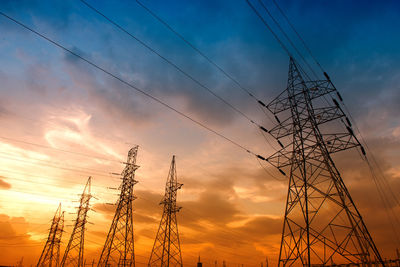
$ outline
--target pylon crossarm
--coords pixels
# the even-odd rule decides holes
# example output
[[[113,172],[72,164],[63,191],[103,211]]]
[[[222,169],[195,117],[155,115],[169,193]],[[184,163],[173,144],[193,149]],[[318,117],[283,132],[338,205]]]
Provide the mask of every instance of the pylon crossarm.
[[[315,108],[314,111],[315,123],[318,125],[322,125],[329,122],[343,118],[345,115],[341,109],[335,106],[329,106],[327,107]],[[277,139],[279,139],[293,134],[297,129],[295,128],[291,116],[282,121],[277,125],[268,131],[270,134]],[[296,123],[301,125],[302,130],[312,129],[313,126],[309,124],[309,120],[306,116],[305,118],[300,118]]]

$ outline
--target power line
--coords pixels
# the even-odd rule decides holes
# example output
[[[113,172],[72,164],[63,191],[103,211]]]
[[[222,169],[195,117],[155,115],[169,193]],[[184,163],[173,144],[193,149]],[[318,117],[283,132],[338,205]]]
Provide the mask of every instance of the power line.
[[[249,6],[257,16],[271,33],[282,48],[288,55],[291,58],[295,61],[298,66],[299,70],[309,79],[307,80],[311,80],[307,73],[304,71],[300,64],[297,63],[294,56],[291,53],[287,47],[267,22],[261,15],[254,6],[249,0],[246,0],[246,1]]]
[[[191,80],[196,84],[210,93],[221,101],[235,111],[245,118],[250,122],[255,125],[259,126],[261,125],[253,120],[247,115],[222,97],[216,93],[207,86],[202,83],[187,72],[170,60],[168,59],[153,48],[137,37],[128,31],[120,25],[114,21],[97,9],[85,1],[83,0],[79,0],[84,4],[92,10],[104,18],[112,24],[138,42],[143,46],[155,54],[184,75]]]
[[[333,85],[329,77],[323,69],[320,64],[313,55],[310,49],[306,44],[304,40],[297,31],[279,6],[275,0],[273,0],[275,4],[280,11],[303,44],[308,51],[311,56],[324,74],[331,83]],[[263,0],[258,0],[262,6],[288,40],[293,47],[312,71],[316,75],[309,64],[305,60],[304,58],[279,24],[269,11],[262,1]],[[272,29],[255,8],[248,0],[245,0],[248,4],[269,30],[274,36],[281,45],[283,49],[287,52],[290,57],[291,55],[287,48]],[[378,167],[380,173],[383,178],[384,185],[386,185],[397,205],[399,201],[392,190],[388,184],[387,180],[379,166],[376,162],[376,160],[372,153],[371,154],[372,159]],[[362,136],[360,130],[359,130],[346,105],[342,102],[347,112],[352,120],[357,130],[367,149],[370,151],[366,142]],[[372,166],[371,167],[368,161],[368,164],[372,173]],[[304,74],[308,76],[304,70],[301,70]],[[376,184],[378,191],[379,191],[378,185]],[[325,102],[327,100],[324,95]],[[335,88],[336,92],[338,90]]]
[[[53,177],[39,175],[35,175],[31,173],[22,172],[0,169],[0,173],[9,173],[13,174],[22,175],[26,176],[40,178],[49,181],[55,181],[65,183],[76,184],[80,184],[81,186],[81,183],[74,182],[65,180],[54,180],[54,178],[62,178],[64,177],[56,176],[51,176]],[[105,187],[101,186],[92,185],[92,187],[96,187],[103,188]],[[2,178],[11,179],[10,177],[9,177],[4,177]],[[25,181],[27,181],[28,180],[23,180]],[[34,182],[36,181],[31,181]],[[20,179],[22,180],[24,179]],[[31,182],[30,180],[29,182]]]
[[[62,167],[56,165],[52,165],[52,162],[38,159],[33,159],[36,161],[40,161],[38,162],[34,162],[16,157],[2,156],[0,156],[0,158],[2,158],[8,160],[23,162],[34,165],[36,164],[41,165],[47,167],[65,170],[77,172],[82,172],[90,174],[95,174],[98,176],[109,177],[109,176],[100,173],[105,173],[107,172],[98,171],[88,168],[76,166],[72,166],[76,168]],[[11,154],[3,152],[0,152],[0,154],[2,154],[16,156],[16,155]],[[75,169],[79,168],[84,170]]]
[[[249,6],[253,11],[259,18],[268,29],[282,48],[289,56],[289,57],[294,58],[288,49],[280,39],[270,26],[261,15],[254,6],[249,0],[246,0],[246,1]]]
[[[245,87],[236,79],[230,74],[227,72],[220,66],[198,48],[195,46],[189,41],[181,34],[178,32],[169,24],[161,18],[146,6],[138,0],[135,1],[143,8],[152,16],[160,22],[165,26],[178,37],[194,50],[222,73],[233,82],[241,89],[245,92],[251,97],[258,102],[263,102],[257,98],[250,90]]]
[[[74,52],[70,50],[58,43],[40,33],[36,31],[24,24],[9,16],[2,12],[0,14],[21,26],[60,48],[75,56],[101,71],[118,80],[133,89],[141,93],[168,108],[198,125],[213,133],[240,148],[248,153],[253,155],[257,158],[259,156],[253,152],[236,142],[229,138],[212,129],[204,124],[194,119],[157,98],[149,94],[128,82],[106,70],[100,67],[94,63]],[[258,124],[252,121],[256,125],[261,129],[266,129]]]
[[[267,168],[263,165],[262,164],[260,161],[260,159],[256,158],[257,161],[266,174],[278,181],[283,182],[281,181],[286,181],[286,179],[280,179],[275,176],[269,172]]]
[[[326,74],[324,70],[321,65],[313,54],[311,50],[302,37],[291,22],[285,13],[276,1],[277,0],[272,0],[274,4],[285,19],[302,43],[310,55],[323,73]],[[345,109],[347,114],[348,114],[352,121],[363,142],[368,150],[370,151],[367,144],[360,131],[355,121],[346,105],[343,101],[341,101]],[[379,169],[379,170],[385,181],[386,182],[387,182],[379,165],[376,161],[374,155],[373,157],[373,153],[370,153],[373,160]],[[263,0],[259,0],[262,6],[266,8],[262,1]],[[395,196],[394,197],[398,204],[399,203]],[[394,194],[391,190],[390,188],[389,188],[392,194]],[[332,83],[330,79],[327,77],[330,82]],[[336,88],[334,90],[338,91]],[[368,164],[370,166],[369,161]]]
[[[268,113],[264,109],[266,106],[262,101],[255,97],[253,93],[248,89],[247,89],[240,83],[222,68],[212,60],[199,49],[190,42],[182,35],[178,32],[171,26],[146,6],[138,0],[135,1],[142,7],[151,15],[165,26],[172,32],[193,49],[221,72],[228,78],[235,83],[238,87],[244,91],[258,103],[260,108],[270,121],[272,120]],[[264,131],[270,134],[264,127],[257,126],[265,140],[269,145],[272,149],[276,150],[265,135]],[[262,168],[265,170],[264,166],[260,164]],[[273,178],[279,180],[275,177],[272,175]],[[258,157],[257,160],[260,163]],[[303,55],[298,52],[301,56]],[[268,170],[266,173],[269,174]]]
[[[23,245],[16,244],[12,245],[4,245],[0,243],[0,247],[37,247],[41,246],[40,247],[44,245],[42,243],[35,245],[31,244]]]
[[[378,192],[379,196],[381,199],[387,215],[389,221],[395,236],[398,245],[400,245],[400,241],[397,229],[394,225],[390,213],[393,217],[397,224],[400,224],[400,223],[396,215],[393,210],[389,207],[390,203],[386,196],[382,187],[382,185],[379,185],[378,179],[376,176],[372,166],[367,158],[365,158],[365,160],[368,166],[371,173],[372,178]]]
[[[261,5],[266,12],[273,21],[278,28],[289,42],[291,46],[295,49],[296,53],[300,56],[303,61],[307,66],[316,78],[318,78],[318,76],[299,50],[297,48],[294,44],[291,39],[287,34],[285,30],[282,28],[280,24],[275,18],[263,2],[262,0],[258,0]]]
[[[314,56],[309,47],[299,33],[288,18],[287,16],[280,7],[276,0],[272,0],[275,5],[280,12],[288,23],[297,36],[301,41],[303,45],[306,49],[315,62],[323,73],[325,72],[321,65],[320,64]]]
[[[290,167],[290,177],[279,258],[279,264],[294,263],[303,263],[306,258],[306,265],[310,266],[312,262],[324,264],[333,257],[359,262],[370,262],[372,254],[379,262],[383,262],[379,252],[354,202],[351,197],[333,160],[329,154],[339,151],[331,148],[327,145],[334,143],[354,142],[356,146],[360,145],[351,128],[347,127],[351,140],[341,138],[336,135],[334,141],[328,141],[322,133],[319,127],[325,121],[318,121],[317,116],[326,117],[329,122],[344,116],[338,102],[334,100],[335,112],[331,113],[324,111],[320,115],[316,115],[317,108],[311,102],[324,94],[312,98],[313,85],[309,86],[303,79],[294,61],[291,59],[289,71],[287,95],[273,102],[271,110],[275,115],[288,108],[291,114],[289,122],[280,124],[277,128],[278,132],[289,129],[287,134],[293,134],[291,143],[286,146],[293,146],[292,150],[283,152],[277,157],[271,156],[277,168]],[[324,257],[317,259],[313,253],[324,246]],[[334,216],[325,214],[323,205],[330,207],[335,210]],[[344,234],[345,243],[337,243],[337,233]],[[348,215],[346,221],[340,222],[339,215],[344,213]],[[345,233],[340,230],[331,228],[338,226],[347,229]],[[316,227],[316,221],[322,220],[324,225]],[[325,245],[329,246],[326,259],[325,250]],[[340,150],[351,149],[354,145],[345,147]],[[315,84],[317,90],[325,88]],[[293,223],[300,215],[301,221]],[[317,200],[317,205],[313,204],[312,199]],[[331,197],[337,195],[341,197],[337,199]],[[361,233],[354,237],[354,232]],[[361,250],[363,256],[358,258]],[[299,232],[305,235],[296,236]],[[334,113],[341,113],[339,117]],[[277,135],[277,139],[283,136]],[[323,236],[323,242],[319,237]],[[286,103],[281,105],[275,103]],[[312,150],[311,154],[308,150]]]
[[[110,159],[105,158],[87,154],[79,152],[71,151],[63,149],[61,149],[53,147],[26,141],[16,139],[8,137],[0,136],[0,139],[2,139],[10,141],[19,143],[26,144],[43,148],[48,149],[54,150],[66,153],[73,154],[86,157],[98,159],[102,160],[115,162],[119,163],[123,163],[121,161]]]
[[[383,186],[386,186],[388,191],[389,191],[397,205],[400,205],[400,203],[389,184],[382,170],[376,160],[373,154],[369,148],[368,145],[356,123],[345,103],[341,101],[346,111],[353,123],[365,146],[370,153],[372,160],[378,168],[378,171],[382,177],[383,182]],[[320,69],[328,79],[332,83],[329,77],[313,54],[311,50],[304,40],[300,34],[296,29],[287,16],[276,1],[277,0],[272,0],[275,5],[284,18],[300,40],[308,52]],[[373,167],[368,160],[367,155],[364,156],[373,177],[375,175],[373,171]],[[261,0],[259,0],[260,4],[265,8],[268,14],[270,13],[266,7]],[[379,192],[378,184],[375,183],[375,184]],[[271,14],[271,19],[273,18]],[[338,90],[335,88],[336,92]],[[323,98],[327,101],[325,97]]]
[[[138,0],[136,0],[137,3],[148,12],[148,13],[165,26],[173,33],[190,47],[212,65],[216,68],[229,79],[235,84],[243,91],[246,93],[257,102],[257,105],[270,121],[273,122],[272,118],[269,116],[268,112],[264,111],[266,106],[265,103],[255,96],[250,90],[245,87],[236,79],[219,65],[198,48],[190,42],[190,41],[177,31],[169,24],[161,18],[150,9]],[[256,125],[259,130],[260,128],[261,133],[268,144],[275,150],[276,150],[267,138],[265,137],[263,127]]]
[[[370,149],[359,128],[355,120],[351,114],[347,106],[342,99],[336,88],[320,64],[313,55],[310,49],[307,45],[304,40],[298,32],[294,27],[285,14],[276,2],[275,0],[272,0],[285,18],[291,27],[298,37],[302,42],[304,46],[308,51],[311,56],[324,74],[328,80],[334,87],[343,106],[346,112],[350,118],[364,145],[367,150],[371,156],[372,160],[376,166],[382,178],[382,185],[379,184],[379,180],[374,171],[374,168],[369,161],[367,155],[360,155],[361,157],[367,164],[371,173],[375,186],[384,205],[391,225],[397,238],[397,242],[400,243],[397,233],[394,227],[390,217],[389,212],[390,211],[386,205],[385,201],[389,204],[391,203],[384,192],[385,191],[389,191],[396,205],[400,205],[400,203],[397,197],[390,186],[379,164],[378,164],[374,155]],[[392,211],[394,220],[395,219],[398,223],[399,221],[395,213]],[[324,95],[325,102],[327,100]],[[386,186],[386,190],[382,188]]]
[[[265,131],[260,128],[258,129],[262,135],[264,139],[267,143],[273,150],[277,151],[279,150],[275,148],[267,137],[266,138]],[[277,140],[270,134],[269,130],[267,133],[273,138],[275,139],[273,140]]]
[[[387,188],[387,191],[389,191],[396,203],[396,204],[400,206],[400,202],[390,186],[385,175],[384,174],[374,155],[368,145],[368,144],[361,133],[361,132],[354,119],[350,113],[348,108],[347,107],[344,102],[342,102],[344,107],[350,118],[351,119],[354,126],[366,148],[369,153],[368,154],[370,155],[373,162],[376,165],[381,176],[383,181]],[[371,171],[373,168],[368,159],[367,155],[365,155],[365,157],[368,166],[371,166]]]
[[[45,185],[52,186],[56,187],[57,185],[50,183],[41,182],[28,180],[24,179],[21,179],[13,177],[8,177],[8,176],[4,178],[7,180],[12,180],[19,181],[25,183],[36,184],[40,184]],[[66,181],[62,181],[63,183],[67,183],[77,185],[81,185],[81,183],[75,182],[77,183]],[[104,187],[100,186],[96,186],[96,187],[104,189]],[[100,192],[106,194],[110,192],[103,191],[104,192]],[[26,174],[27,176],[32,177],[32,175]],[[0,173],[3,173],[3,171],[0,171]],[[96,191],[96,193],[100,193],[98,192],[100,191]],[[37,175],[36,177],[38,177]],[[42,178],[41,176],[40,178]],[[57,182],[59,182],[58,180]]]
[[[241,242],[248,244],[251,244],[247,241],[243,240],[244,233],[229,227],[228,228],[224,227],[218,226],[218,229],[216,229],[212,230],[212,231],[225,233],[231,235],[232,235],[239,239],[237,240],[241,239]],[[186,213],[186,212],[190,213],[193,217],[197,217],[199,213],[187,207],[182,208],[182,212]],[[160,204],[159,201],[154,201],[138,196],[138,200],[143,200],[158,206]],[[141,183],[137,184],[140,185],[144,188],[148,190],[150,192],[155,192],[151,189],[145,186]],[[208,223],[203,223],[199,221],[197,224],[202,226],[209,227]],[[162,194],[160,194],[160,199],[162,196]],[[201,230],[197,231],[201,233]],[[220,239],[221,241],[223,237],[221,237]]]
[[[247,151],[247,152],[252,153],[252,152]],[[255,155],[255,154],[254,153],[254,155]]]
[[[18,114],[14,112],[7,110],[7,113],[25,120],[29,121],[33,121],[42,123],[49,124],[58,129],[65,130],[65,128],[64,128],[58,124],[47,120],[42,120],[35,118],[36,119],[27,116],[21,115],[23,114]],[[120,138],[114,139],[108,138],[104,136],[104,132],[100,137],[100,133],[97,132],[96,134],[92,134],[92,131],[91,134],[92,136],[107,140],[114,143],[118,143],[126,145],[136,145],[122,140],[117,140]],[[5,127],[2,125],[0,125],[0,127]]]
[[[8,189],[7,191],[20,193],[32,195],[45,197],[49,199],[51,199],[55,201],[59,201],[60,200],[59,195],[57,196],[47,195],[34,193],[31,191],[24,191],[12,189]],[[72,202],[72,199],[62,198],[62,200],[68,202]]]
[[[13,171],[8,170],[0,169],[0,173],[2,170],[3,172],[14,173],[24,175],[31,177],[45,178],[49,178],[52,182],[54,178],[62,178],[64,177],[57,176],[47,177],[49,176],[45,176],[39,175],[41,176],[35,175],[30,174],[32,173],[25,173]],[[13,115],[28,120],[36,121],[41,122],[46,122],[44,121],[35,119],[22,116],[19,114],[14,113]],[[119,141],[111,139],[107,139],[114,142],[127,144],[136,145],[131,143],[127,143],[122,140]],[[148,153],[152,153],[142,145],[141,146],[141,150],[147,151]],[[269,145],[275,149],[268,139],[265,137],[266,141],[270,144]],[[196,164],[196,168],[201,169],[204,171],[206,170],[197,165]],[[24,143],[25,141],[18,140],[16,139],[9,139],[15,141],[20,141]],[[110,175],[110,178],[119,180],[119,178],[115,178]],[[99,187],[101,186],[92,185],[92,187]],[[265,136],[264,132],[260,130],[261,133]],[[62,180],[62,182],[67,182],[68,184],[68,181]],[[57,127],[59,125],[53,124]],[[33,145],[35,144],[33,143],[28,143]],[[120,161],[116,161],[116,162],[121,163]],[[2,138],[1,135],[0,138]]]
[[[400,207],[400,203],[399,200],[390,186],[388,182],[386,177],[384,175],[382,170],[377,162],[373,156],[371,157],[375,165],[377,166],[378,172],[380,172],[380,173],[382,180],[382,186],[386,186],[387,187],[387,191],[389,191],[395,203],[394,204]],[[367,157],[368,156],[365,156],[365,160],[369,166],[373,169]],[[370,151],[368,148],[368,147],[366,148]],[[365,141],[364,142],[365,144]],[[372,156],[372,153],[371,154]]]
[[[0,11],[0,15],[10,20],[36,35],[58,47],[85,62],[95,68],[101,71],[124,84],[130,88],[140,93],[174,112],[187,119],[210,132],[211,132],[241,149],[250,154],[257,156],[257,154],[251,151],[238,143],[216,131],[202,123],[189,116],[170,105],[164,102],[158,98],[146,92],[121,78],[107,70],[99,66],[91,61],[67,48],[59,43],[40,33],[19,21],[15,19]]]

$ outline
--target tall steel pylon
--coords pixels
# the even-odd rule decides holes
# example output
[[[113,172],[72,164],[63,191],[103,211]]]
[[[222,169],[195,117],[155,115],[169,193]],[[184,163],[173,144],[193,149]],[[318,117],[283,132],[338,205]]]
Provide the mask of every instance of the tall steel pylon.
[[[37,267],[58,267],[60,262],[59,263],[60,257],[60,245],[63,231],[64,223],[64,212],[61,211],[61,202],[57,209],[53,218],[48,237],[40,257],[37,264]]]
[[[134,193],[134,186],[137,182],[135,179],[135,171],[140,167],[136,165],[136,160],[138,149],[138,145],[129,150],[126,165],[121,175],[122,177],[122,183],[120,186],[120,194],[119,199],[116,204],[117,206],[114,217],[101,254],[98,264],[98,266],[135,266],[134,241],[133,218],[133,202],[135,198]]]
[[[92,197],[91,192],[91,177],[89,177],[86,184],[80,199],[80,204],[77,213],[77,217],[68,243],[63,256],[61,263],[61,267],[68,266],[80,267],[84,267],[84,246],[85,226],[87,222],[87,213],[90,209],[89,202]]]
[[[181,208],[176,205],[177,191],[183,186],[177,180],[177,176],[175,160],[175,156],[173,156],[165,188],[165,195],[159,205],[163,205],[163,213],[148,264],[149,267],[183,267],[182,260],[179,237],[177,219],[176,214]]]
[[[279,258],[279,266],[295,266],[299,265],[308,266],[322,266],[338,264],[370,264],[375,261],[383,265],[383,261],[363,220],[343,181],[341,176],[331,156],[335,152],[358,147],[364,155],[366,153],[354,134],[349,121],[335,98],[328,101],[327,97],[335,92],[341,101],[341,97],[326,74],[327,80],[305,81],[294,60],[290,59],[289,75],[287,88],[266,107],[274,114],[279,124],[269,131],[278,141],[282,148],[266,160],[277,167],[284,175],[283,167],[290,169],[288,190]],[[343,131],[339,133],[335,131],[335,121],[344,124]]]

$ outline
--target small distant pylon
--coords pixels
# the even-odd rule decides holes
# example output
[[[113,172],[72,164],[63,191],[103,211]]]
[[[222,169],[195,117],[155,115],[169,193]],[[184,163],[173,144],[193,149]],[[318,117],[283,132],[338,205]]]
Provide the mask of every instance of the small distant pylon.
[[[61,212],[61,202],[57,209],[53,218],[48,237],[36,267],[58,267],[60,258],[60,245],[63,231],[64,223],[64,212]]]
[[[177,177],[175,161],[175,156],[173,156],[171,165],[168,176],[165,190],[165,194],[160,204],[164,205],[164,208],[158,231],[148,264],[149,267],[157,266],[162,267],[166,267],[183,266],[180,245],[177,221],[176,214],[181,208],[176,206],[177,191],[183,186],[177,182]]]
[[[67,246],[61,263],[61,267],[67,266],[82,267],[84,266],[84,241],[85,227],[87,220],[87,213],[90,208],[89,203],[92,196],[91,193],[91,177],[89,177],[86,184],[80,199],[80,205],[78,209],[77,216],[71,236]]]
[[[198,257],[197,267],[202,267],[203,266],[200,258],[200,254]]]
[[[23,257],[19,260],[21,261],[18,261],[16,266],[19,267],[23,267],[23,263],[24,257]]]
[[[119,190],[121,190],[119,199],[116,204],[117,206],[114,217],[99,260],[98,265],[103,267],[112,266],[126,266],[135,267],[134,244],[133,215],[133,202],[135,198],[134,193],[134,186],[137,182],[135,179],[135,171],[140,167],[136,165],[136,160],[138,149],[138,145],[129,150],[127,159],[126,166],[121,175],[123,180]]]

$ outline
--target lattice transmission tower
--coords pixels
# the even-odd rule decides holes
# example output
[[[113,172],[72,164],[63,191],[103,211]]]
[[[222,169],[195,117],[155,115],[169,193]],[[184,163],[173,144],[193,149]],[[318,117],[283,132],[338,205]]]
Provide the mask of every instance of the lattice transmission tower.
[[[61,202],[58,207],[52,220],[51,226],[50,228],[48,237],[40,257],[37,264],[37,267],[58,267],[60,262],[59,263],[60,257],[60,247],[63,230],[64,224],[64,212],[61,211]]]
[[[133,201],[135,200],[134,191],[134,186],[137,182],[135,179],[135,171],[140,167],[136,165],[137,151],[138,153],[138,145],[129,150],[126,165],[121,175],[122,177],[122,183],[120,186],[120,195],[116,205],[117,206],[114,217],[101,254],[98,264],[98,266],[135,266],[134,241],[133,216]]]
[[[64,253],[61,263],[61,267],[67,266],[84,267],[84,248],[85,226],[87,222],[87,213],[90,208],[89,202],[92,197],[91,192],[91,177],[89,177],[85,186],[82,194],[80,200],[80,204],[78,208],[77,215],[72,233]]]
[[[176,215],[181,208],[176,205],[177,191],[183,186],[177,180],[177,176],[175,160],[175,156],[173,156],[165,188],[165,195],[159,205],[163,205],[163,213],[148,264],[149,267],[183,267],[181,253],[179,236],[177,219]]]
[[[294,60],[290,59],[289,74],[287,88],[277,97],[266,106],[274,114],[279,124],[268,132],[277,139],[282,149],[266,159],[284,174],[284,167],[289,169],[289,184],[284,219],[279,259],[279,266],[293,265],[314,266],[322,266],[338,264],[370,264],[374,262],[383,265],[382,259],[366,226],[339,173],[331,156],[333,153],[356,147],[366,154],[353,132],[350,122],[343,111],[338,101],[334,98],[328,100],[327,97],[334,93],[342,101],[341,97],[325,73],[327,80],[305,81]],[[335,131],[338,122],[343,126],[341,132]]]

